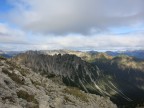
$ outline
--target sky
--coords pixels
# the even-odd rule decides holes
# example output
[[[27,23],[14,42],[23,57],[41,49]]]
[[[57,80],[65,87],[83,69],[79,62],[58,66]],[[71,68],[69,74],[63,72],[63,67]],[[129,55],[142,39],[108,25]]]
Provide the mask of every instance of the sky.
[[[0,50],[22,51],[25,50],[50,50],[59,49],[82,50],[135,50],[144,49],[144,0],[0,0]]]

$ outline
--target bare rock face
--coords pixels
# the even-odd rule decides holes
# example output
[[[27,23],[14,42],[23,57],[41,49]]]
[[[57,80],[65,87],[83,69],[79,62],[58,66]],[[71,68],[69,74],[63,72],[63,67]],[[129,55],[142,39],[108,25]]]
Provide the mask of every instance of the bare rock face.
[[[86,93],[76,88],[68,87],[61,85],[59,85],[55,83],[49,79],[42,76],[41,75],[34,72],[30,69],[23,66],[19,66],[3,58],[0,58],[0,108],[116,108],[116,105],[111,102],[108,97],[102,97],[95,95]]]

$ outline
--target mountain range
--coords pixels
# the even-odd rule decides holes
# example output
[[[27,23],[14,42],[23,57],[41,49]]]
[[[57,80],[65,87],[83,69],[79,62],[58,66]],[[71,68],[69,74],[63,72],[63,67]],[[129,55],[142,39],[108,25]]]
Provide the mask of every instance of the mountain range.
[[[126,55],[134,57],[141,59],[143,59],[144,61],[144,50],[130,50],[132,51],[128,50],[126,51],[117,51],[111,52],[113,51],[109,51],[105,52],[109,55],[114,56],[122,55]]]
[[[0,57],[0,108],[117,108],[117,106],[111,102],[109,98],[103,97],[96,95],[88,93],[86,93],[78,88],[70,87],[60,84],[58,84],[52,81],[52,80],[33,71],[31,69],[21,65],[18,65],[10,60],[2,57]]]
[[[0,50],[0,55],[4,57],[9,58],[13,57],[21,53],[24,53],[24,51],[4,51]]]
[[[55,83],[59,85],[75,87],[80,89],[88,93],[99,95],[104,97],[108,97],[120,108],[124,107],[129,108],[134,108],[139,105],[139,106],[143,106],[144,104],[144,63],[143,57],[142,55],[144,51],[136,50],[138,51],[112,52],[108,51],[106,52],[88,51],[84,52],[80,51],[64,50],[42,50],[38,51],[28,51],[24,52],[18,51],[0,51],[0,55],[1,55],[7,58],[13,63],[21,66],[21,65],[31,69],[37,74],[41,74],[42,76],[47,78],[51,80]]]
[[[62,50],[42,50],[38,51],[41,52],[43,54],[52,55],[59,54],[63,55],[64,54],[68,54],[72,55],[72,54],[82,58],[82,59],[86,59],[87,61],[89,60],[93,60],[93,59],[95,56],[96,55],[100,53],[102,53],[102,52],[94,51],[78,51],[70,50],[66,50],[60,49]],[[128,50],[126,51],[107,51],[103,52],[104,53],[109,55],[110,56],[114,56],[125,55],[141,59],[144,59],[144,50]],[[7,58],[10,58],[17,55],[21,53],[25,53],[27,51],[4,51],[0,50],[0,55],[1,55]]]
[[[51,51],[28,51],[28,52],[20,54],[12,58],[11,60],[19,65],[23,65],[33,70],[34,72],[39,73],[44,76],[50,79],[59,84],[63,84],[67,86],[77,87],[78,88],[85,91],[85,92],[100,95],[106,97],[110,97],[110,99],[120,107],[124,106],[130,108],[134,108],[138,105],[143,105],[144,99],[144,85],[143,87],[144,81],[144,73],[143,69],[144,65],[144,61],[140,59],[123,55],[115,56],[117,57],[110,56],[105,53],[92,53],[84,52],[86,53],[76,52],[71,53],[69,52],[62,52],[56,53],[56,54]]]

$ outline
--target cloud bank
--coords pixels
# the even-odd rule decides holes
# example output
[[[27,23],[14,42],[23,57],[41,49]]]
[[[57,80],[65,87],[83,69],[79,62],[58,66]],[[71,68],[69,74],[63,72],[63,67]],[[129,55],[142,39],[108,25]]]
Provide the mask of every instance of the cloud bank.
[[[136,49],[142,49],[144,46],[144,35],[143,37],[144,31],[144,0],[7,0],[11,8],[1,14],[0,14],[0,49],[5,50],[30,50],[30,49],[34,50],[61,49],[84,50],[113,50]],[[2,18],[5,22],[1,22]]]
[[[77,34],[73,34],[58,36],[57,37],[45,34],[46,35],[41,34],[37,35],[33,34],[25,34],[25,32],[20,30],[9,28],[10,27],[6,24],[0,24],[0,46],[1,50],[43,50],[62,49],[83,50],[119,50],[138,49],[142,49],[144,46],[144,35],[143,37],[144,32],[133,33],[129,34],[115,35],[117,34],[102,34],[89,36]]]
[[[10,2],[14,7],[14,8],[10,14],[10,17],[14,22],[27,30],[30,30],[34,32],[49,33],[59,35],[67,34],[72,33],[87,34],[91,34],[108,31],[111,27],[130,26],[136,26],[141,25],[144,21],[144,0],[9,0],[12,2]]]

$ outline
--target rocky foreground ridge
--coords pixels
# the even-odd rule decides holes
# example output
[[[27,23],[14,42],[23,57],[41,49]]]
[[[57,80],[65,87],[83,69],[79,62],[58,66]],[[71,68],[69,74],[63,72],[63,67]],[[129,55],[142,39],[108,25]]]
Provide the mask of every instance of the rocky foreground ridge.
[[[116,105],[111,102],[108,97],[101,97],[99,96],[86,93],[76,88],[69,87],[62,85],[57,84],[53,82],[53,81],[34,72],[30,69],[23,66],[16,65],[16,64],[11,62],[10,60],[6,60],[5,58],[0,57],[0,108],[116,108]]]

